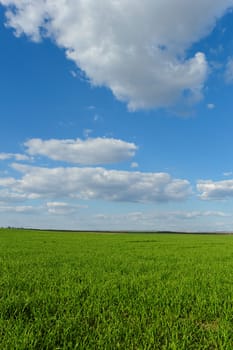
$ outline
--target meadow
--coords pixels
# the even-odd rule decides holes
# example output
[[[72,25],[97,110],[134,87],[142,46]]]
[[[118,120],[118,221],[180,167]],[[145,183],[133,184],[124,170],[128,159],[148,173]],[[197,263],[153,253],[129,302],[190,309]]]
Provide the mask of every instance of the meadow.
[[[0,229],[0,349],[8,350],[17,349],[107,349],[143,349],[200,350],[211,349],[233,350],[233,235],[155,234],[119,234],[54,232],[6,229]]]

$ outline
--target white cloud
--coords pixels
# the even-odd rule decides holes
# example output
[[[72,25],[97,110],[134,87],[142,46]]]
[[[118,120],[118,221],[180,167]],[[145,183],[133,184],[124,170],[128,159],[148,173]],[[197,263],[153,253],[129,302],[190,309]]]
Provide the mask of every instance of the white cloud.
[[[96,114],[95,114],[93,118],[93,120],[94,122],[103,121],[103,119],[100,115]]]
[[[75,79],[77,77],[77,73],[73,70],[71,70],[70,73]]]
[[[178,218],[183,219],[189,219],[205,217],[227,217],[232,216],[228,213],[227,213],[220,211],[186,211],[188,212],[182,211],[175,211],[177,212],[172,212],[168,213],[170,217]],[[165,213],[164,214],[165,216]]]
[[[200,193],[200,198],[204,200],[220,200],[233,198],[233,180],[214,181],[210,180],[199,180],[197,184],[197,189],[201,194]]]
[[[77,140],[64,140],[52,139],[48,140],[34,139],[29,140],[24,144],[27,148],[27,153],[31,155],[41,155],[46,156],[54,160],[62,161],[79,164],[93,165],[102,164],[107,164],[119,162],[127,160],[135,155],[137,147],[134,143],[130,143],[120,140],[109,138],[90,138],[86,140],[75,139]]]
[[[63,198],[70,198],[86,200],[97,199],[109,201],[136,202],[153,202],[176,201],[185,200],[190,196],[192,192],[190,184],[187,180],[179,179],[173,179],[168,173],[154,173],[132,172],[113,170],[107,170],[103,168],[79,168],[75,167],[69,168],[52,168],[54,169],[28,166],[16,163],[12,165],[14,169],[24,174],[13,186],[7,188],[19,195],[26,196],[31,199],[44,198],[54,199]]]
[[[229,58],[226,66],[225,73],[225,81],[229,84],[233,83],[233,58],[231,58],[233,57]]]
[[[211,110],[215,108],[215,104],[211,103],[208,103],[210,104],[207,104],[207,108]]]
[[[87,208],[87,206],[75,205],[71,205],[70,203],[64,202],[47,202],[46,205],[47,209],[49,214],[60,215],[70,215],[77,214],[78,211],[82,208]]]
[[[0,203],[16,203],[20,202],[25,201],[30,198],[30,195],[29,195],[25,193],[14,190],[13,186],[8,184],[8,185],[6,188],[0,189]]]
[[[232,214],[226,212],[216,211],[177,211],[155,212],[142,212],[130,212],[123,214],[96,214],[91,220],[95,226],[104,229],[116,229],[143,230],[154,231],[158,230],[185,231],[212,231],[228,229],[229,231],[229,224],[232,220]],[[219,225],[217,225],[219,218],[224,219],[224,221]],[[124,223],[124,229],[122,224],[122,223]]]
[[[94,131],[91,129],[84,129],[83,134],[85,138],[89,138],[89,135]]]
[[[4,187],[12,185],[16,183],[16,180],[14,178],[10,177],[1,177],[0,180],[0,187]]]
[[[138,222],[143,221],[151,224],[156,222],[159,220],[168,222],[176,220],[189,220],[208,217],[229,217],[233,215],[231,214],[220,211],[172,211],[148,213],[142,212],[131,212],[124,214],[117,215],[113,214],[114,215],[104,214],[97,214],[95,217],[100,220],[118,219],[122,222]]]
[[[224,171],[223,176],[229,177],[227,176],[232,176],[233,174],[231,171],[229,172],[225,172]]]
[[[70,212],[62,213],[49,213],[47,205],[40,205],[36,207],[26,206],[0,206],[0,218],[1,226],[29,227],[49,229],[47,228],[60,229],[87,230],[145,230],[152,231],[161,230],[190,231],[232,231],[232,213],[227,212],[215,211],[210,212],[206,211],[194,212],[184,211],[148,212],[141,211],[131,212],[124,211],[118,214],[112,214],[107,211],[103,213],[77,209],[75,213]],[[56,201],[54,206],[56,212]],[[38,215],[40,215],[40,219],[38,222]],[[63,203],[70,207],[68,203]],[[151,235],[151,240],[155,239]]]
[[[137,168],[139,166],[137,162],[132,162],[131,164],[131,168]]]
[[[26,155],[22,154],[14,153],[0,153],[0,160],[3,160],[14,159],[18,161],[32,160],[31,159],[31,158]]]
[[[0,160],[7,160],[11,158],[12,158],[12,154],[6,153],[0,153]]]
[[[208,66],[205,55],[197,51],[192,58],[186,57],[186,50],[211,32],[215,25],[217,19],[223,15],[229,6],[233,4],[232,0],[198,0],[194,1],[174,0],[143,0],[104,0],[100,2],[95,0],[0,0],[0,4],[7,6],[6,16],[8,25],[14,28],[16,35],[27,34],[33,41],[38,41],[43,37],[50,37],[60,47],[65,49],[67,57],[75,62],[80,69],[84,71],[92,84],[98,86],[108,86],[119,100],[126,102],[131,110],[140,108],[163,107],[169,107],[181,100],[184,94],[190,103],[194,103],[202,98],[202,91],[208,72]]]
[[[91,111],[95,110],[96,108],[96,107],[92,105],[88,105],[90,106],[87,106],[87,109]]]
[[[36,212],[38,212],[39,209],[37,207],[33,206],[0,206],[0,212],[3,213],[8,213],[25,214],[32,214]]]

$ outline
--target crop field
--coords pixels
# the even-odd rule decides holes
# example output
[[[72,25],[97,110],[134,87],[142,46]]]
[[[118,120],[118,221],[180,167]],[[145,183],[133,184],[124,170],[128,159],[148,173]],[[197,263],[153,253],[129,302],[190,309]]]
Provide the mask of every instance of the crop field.
[[[173,349],[181,350],[198,349],[233,349],[233,235],[151,234],[118,234],[54,232],[7,229],[0,229],[0,349],[86,349]]]

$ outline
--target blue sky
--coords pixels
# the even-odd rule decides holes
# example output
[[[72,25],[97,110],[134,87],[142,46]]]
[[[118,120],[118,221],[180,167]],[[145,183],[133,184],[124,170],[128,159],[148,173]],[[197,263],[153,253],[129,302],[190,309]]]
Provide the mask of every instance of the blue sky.
[[[232,109],[233,79],[233,1],[214,0],[182,1],[147,0],[143,2],[128,0],[109,1],[53,0],[0,0],[0,86],[1,92],[0,115],[1,120],[0,139],[0,226],[18,226],[39,228],[129,230],[233,230],[233,126]]]

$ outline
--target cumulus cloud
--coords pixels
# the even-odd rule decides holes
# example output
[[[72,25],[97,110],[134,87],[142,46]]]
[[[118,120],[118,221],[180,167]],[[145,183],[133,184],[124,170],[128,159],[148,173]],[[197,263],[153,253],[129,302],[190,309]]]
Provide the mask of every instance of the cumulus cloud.
[[[119,100],[126,102],[131,110],[142,108],[161,107],[171,106],[184,97],[188,99],[188,103],[194,103],[202,99],[202,89],[208,73],[208,64],[204,53],[196,52],[192,57],[188,57],[186,53],[187,49],[211,32],[215,25],[217,19],[221,17],[233,3],[233,0],[200,0],[192,1],[176,0],[172,1],[166,0],[117,0],[104,0],[100,2],[95,0],[0,0],[0,4],[6,7],[7,26],[13,27],[17,36],[25,34],[35,41],[39,41],[44,37],[49,37],[60,47],[65,49],[66,56],[74,61],[81,70],[85,72],[91,84],[98,86],[107,86]]]
[[[74,140],[68,139],[64,140],[52,139],[48,140],[36,139],[31,139],[24,143],[27,149],[27,153],[31,155],[41,155],[46,156],[54,160],[62,161],[79,164],[93,165],[102,164],[107,164],[119,162],[127,160],[135,155],[137,148],[135,144],[112,138],[90,138],[86,140],[82,140],[78,139]]]
[[[233,198],[233,180],[214,181],[210,180],[199,180],[197,184],[197,189],[200,193],[200,198],[204,200],[220,200]]]
[[[176,201],[185,200],[190,196],[192,192],[190,184],[187,180],[181,179],[173,179],[168,173],[154,173],[132,172],[113,170],[107,170],[103,168],[79,168],[75,167],[61,168],[45,168],[28,166],[16,163],[12,165],[14,169],[23,173],[22,177],[13,186],[9,186],[9,188],[20,195],[24,195],[31,199],[44,198],[73,198],[86,200],[97,199],[111,201],[134,202],[153,202]]]

